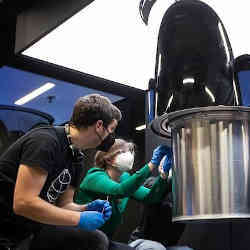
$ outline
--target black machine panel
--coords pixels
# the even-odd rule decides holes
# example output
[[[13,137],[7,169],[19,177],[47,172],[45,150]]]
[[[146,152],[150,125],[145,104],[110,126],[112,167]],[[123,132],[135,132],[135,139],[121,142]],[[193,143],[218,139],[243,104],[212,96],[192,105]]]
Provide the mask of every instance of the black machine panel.
[[[165,113],[196,107],[224,105],[235,106],[241,105],[241,101],[238,84],[234,76],[233,55],[230,43],[224,27],[220,19],[211,7],[201,1],[193,0],[187,0],[183,1],[178,1],[168,8],[162,20],[158,37],[158,44],[156,66],[156,115],[160,116]]]

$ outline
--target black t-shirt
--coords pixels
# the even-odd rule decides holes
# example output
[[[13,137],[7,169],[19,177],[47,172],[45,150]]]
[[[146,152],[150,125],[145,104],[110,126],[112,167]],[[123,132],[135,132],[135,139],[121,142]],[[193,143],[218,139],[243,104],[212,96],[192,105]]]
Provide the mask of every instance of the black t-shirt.
[[[82,162],[75,162],[63,127],[44,127],[32,130],[19,139],[12,145],[8,149],[0,158],[0,212],[5,215],[0,217],[0,233],[1,231],[1,224],[8,227],[10,225],[18,227],[18,225],[22,226],[22,233],[36,230],[40,228],[40,224],[20,216],[15,215],[13,212],[13,202],[14,186],[16,181],[18,169],[20,164],[24,164],[30,167],[39,167],[47,171],[48,176],[40,194],[40,197],[51,204],[55,204],[57,200],[60,196],[67,188],[70,185],[76,188],[80,181],[82,166]]]

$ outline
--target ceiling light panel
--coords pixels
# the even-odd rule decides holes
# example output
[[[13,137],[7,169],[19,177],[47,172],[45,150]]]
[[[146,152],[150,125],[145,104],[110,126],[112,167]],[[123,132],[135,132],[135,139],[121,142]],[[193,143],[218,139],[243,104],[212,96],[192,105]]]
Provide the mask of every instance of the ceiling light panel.
[[[145,90],[148,88],[148,82],[150,78],[154,77],[157,40],[158,32],[161,21],[165,11],[174,1],[158,0],[152,8],[149,18],[149,24],[147,27],[143,22],[139,13],[139,1],[131,0],[120,0],[98,1],[96,0],[25,51],[24,50],[23,54],[82,72],[100,77],[126,85]],[[250,33],[248,32],[248,23],[246,19],[248,16],[250,2],[242,0],[235,1],[217,0],[204,0],[204,2],[211,6],[220,17],[225,27],[232,46],[234,57],[250,52]]]

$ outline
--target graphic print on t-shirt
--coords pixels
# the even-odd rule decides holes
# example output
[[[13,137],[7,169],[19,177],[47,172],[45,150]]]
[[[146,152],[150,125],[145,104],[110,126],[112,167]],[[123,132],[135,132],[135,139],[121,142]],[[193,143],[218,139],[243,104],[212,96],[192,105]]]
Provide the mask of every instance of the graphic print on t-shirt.
[[[66,190],[68,186],[71,182],[71,176],[68,169],[64,169],[59,175],[52,183],[47,192],[47,197],[49,202],[51,203],[55,203],[59,196]]]

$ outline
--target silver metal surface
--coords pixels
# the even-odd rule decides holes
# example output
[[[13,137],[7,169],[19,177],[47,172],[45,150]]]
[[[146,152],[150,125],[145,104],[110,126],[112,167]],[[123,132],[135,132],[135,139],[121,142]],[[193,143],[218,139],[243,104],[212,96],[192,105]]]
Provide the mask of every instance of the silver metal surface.
[[[249,157],[250,109],[243,107],[229,107],[225,108],[219,107],[205,107],[207,108],[193,109],[180,111],[176,114],[169,114],[165,122],[161,123],[163,127],[169,125],[171,128],[174,157],[173,178],[173,192],[174,198],[173,221],[189,221],[240,218],[250,218],[250,199]]]

